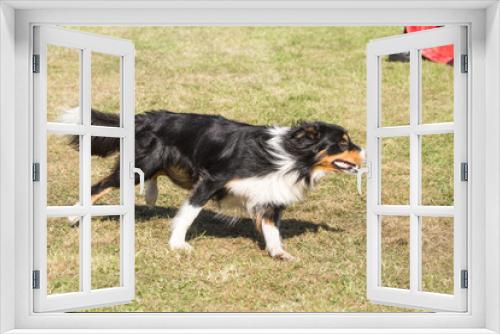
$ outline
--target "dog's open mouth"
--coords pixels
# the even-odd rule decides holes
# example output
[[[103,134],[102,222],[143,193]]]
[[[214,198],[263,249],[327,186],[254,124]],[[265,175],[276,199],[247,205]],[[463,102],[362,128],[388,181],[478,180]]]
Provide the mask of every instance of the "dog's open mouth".
[[[338,169],[342,171],[349,172],[354,172],[357,170],[357,166],[354,164],[350,162],[341,159],[337,159],[333,161],[334,166]]]

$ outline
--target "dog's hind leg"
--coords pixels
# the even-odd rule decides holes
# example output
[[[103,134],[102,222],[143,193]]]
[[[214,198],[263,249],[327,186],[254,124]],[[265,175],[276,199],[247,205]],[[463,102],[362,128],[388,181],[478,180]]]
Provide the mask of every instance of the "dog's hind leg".
[[[103,179],[91,186],[91,205],[93,205],[101,198],[110,192],[115,188],[119,188],[120,184],[119,167],[115,167],[112,173]],[[69,216],[68,219],[70,226],[77,226],[79,223],[80,216]],[[79,205],[80,203],[75,204]]]
[[[115,188],[120,188],[120,166],[115,166],[112,173],[106,177],[94,184],[91,188],[91,205],[93,205],[101,198],[110,192]]]
[[[169,242],[169,247],[173,250],[178,249],[187,250],[191,250],[192,247],[186,242],[186,233],[202,209],[202,208],[208,201],[220,188],[221,184],[211,181],[202,181],[196,186],[188,200],[184,202],[172,221],[172,230]]]
[[[155,206],[158,196],[158,189],[157,182],[158,174],[155,174],[150,180],[146,181],[145,201],[148,206]]]

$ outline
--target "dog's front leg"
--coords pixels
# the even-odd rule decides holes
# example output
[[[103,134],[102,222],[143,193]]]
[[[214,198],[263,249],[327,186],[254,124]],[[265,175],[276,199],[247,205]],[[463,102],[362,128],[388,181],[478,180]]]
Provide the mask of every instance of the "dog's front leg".
[[[257,228],[261,231],[265,241],[267,251],[271,257],[287,261],[290,261],[296,259],[294,257],[283,249],[282,243],[279,230],[279,226],[282,208],[278,207],[266,207],[261,210],[257,215],[256,222]]]
[[[186,235],[188,230],[202,209],[202,208],[209,200],[220,188],[220,182],[208,181],[200,181],[193,191],[190,197],[181,207],[172,221],[172,232],[169,241],[169,247],[173,250],[177,249],[186,250],[191,250],[192,248],[186,241]]]
[[[190,251],[192,248],[186,241],[186,234],[189,228],[196,218],[203,207],[194,205],[188,200],[183,204],[174,218],[172,222],[172,231],[171,236],[169,240],[169,246],[171,250],[176,250],[178,249]]]

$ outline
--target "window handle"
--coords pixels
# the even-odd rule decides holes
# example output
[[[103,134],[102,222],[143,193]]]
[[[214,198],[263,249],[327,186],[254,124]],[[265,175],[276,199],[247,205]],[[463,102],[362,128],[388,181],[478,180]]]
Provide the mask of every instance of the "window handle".
[[[140,193],[142,196],[144,193],[144,178],[145,180],[144,172],[139,168],[135,168],[133,162],[130,162],[130,177],[134,179],[135,181],[135,174],[137,174],[139,175],[139,179]]]
[[[362,195],[362,178],[363,174],[367,174],[368,179],[371,175],[371,163],[369,162],[367,162],[365,167],[358,169],[357,172],[356,176],[357,178],[357,190],[359,195]]]

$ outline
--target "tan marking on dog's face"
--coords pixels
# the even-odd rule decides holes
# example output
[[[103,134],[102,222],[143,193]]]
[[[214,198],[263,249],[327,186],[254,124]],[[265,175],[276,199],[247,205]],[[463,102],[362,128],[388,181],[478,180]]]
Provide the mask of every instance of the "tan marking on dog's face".
[[[361,151],[355,150],[346,151],[332,155],[328,155],[325,151],[321,151],[318,155],[318,161],[312,169],[316,171],[331,172],[344,172],[344,170],[340,169],[335,166],[333,162],[336,160],[342,160],[350,163],[356,165],[359,169],[364,161]]]

